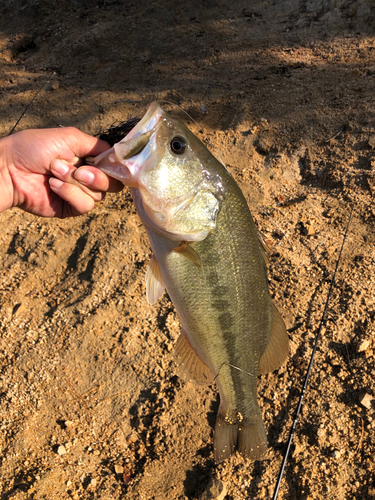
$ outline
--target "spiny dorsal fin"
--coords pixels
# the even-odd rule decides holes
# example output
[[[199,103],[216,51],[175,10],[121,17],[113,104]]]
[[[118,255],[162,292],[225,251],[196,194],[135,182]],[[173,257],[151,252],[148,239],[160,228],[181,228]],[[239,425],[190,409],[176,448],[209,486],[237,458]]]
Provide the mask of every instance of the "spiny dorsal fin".
[[[266,349],[259,359],[259,373],[265,373],[273,371],[280,367],[281,365],[286,359],[288,355],[289,345],[289,341],[288,336],[284,322],[275,305],[272,302],[272,321],[270,338]]]
[[[203,363],[192,347],[184,332],[182,330],[176,345],[174,355],[174,359],[177,366],[177,374],[184,380],[188,382],[194,382],[200,385],[209,385],[213,383],[213,377],[210,370],[205,363]]]
[[[262,233],[258,230],[257,232],[258,236],[258,240],[260,244],[260,248],[265,262],[266,268],[269,264],[269,257],[270,249],[266,243],[264,239],[264,237]]]
[[[177,252],[182,255],[194,264],[198,269],[199,270],[201,270],[201,260],[197,252],[186,242],[181,242],[181,244],[177,247],[172,250],[175,252]]]
[[[153,304],[163,295],[165,287],[163,282],[159,265],[154,255],[153,255],[150,260],[145,279],[146,279],[146,297],[149,304]]]

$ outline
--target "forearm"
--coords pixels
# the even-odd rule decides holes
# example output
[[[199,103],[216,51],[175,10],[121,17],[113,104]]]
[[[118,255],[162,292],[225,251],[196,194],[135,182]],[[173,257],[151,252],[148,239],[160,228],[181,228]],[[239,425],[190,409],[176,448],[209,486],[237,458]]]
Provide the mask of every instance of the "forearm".
[[[9,147],[10,149],[11,138],[7,137],[0,140],[0,213],[9,208],[13,207],[13,186],[9,168],[10,164]]]

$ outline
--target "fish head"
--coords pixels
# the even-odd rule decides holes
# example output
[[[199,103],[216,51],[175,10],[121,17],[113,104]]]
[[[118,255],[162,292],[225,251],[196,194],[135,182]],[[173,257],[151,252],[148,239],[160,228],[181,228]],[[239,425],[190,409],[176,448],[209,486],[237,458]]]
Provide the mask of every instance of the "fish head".
[[[96,158],[95,165],[110,176],[115,178],[132,188],[138,211],[145,225],[175,240],[198,241],[204,239],[216,227],[216,220],[223,198],[222,177],[215,166],[218,162],[199,139],[189,130],[183,122],[164,111],[159,102],[153,102],[142,119],[129,133],[124,139]]]

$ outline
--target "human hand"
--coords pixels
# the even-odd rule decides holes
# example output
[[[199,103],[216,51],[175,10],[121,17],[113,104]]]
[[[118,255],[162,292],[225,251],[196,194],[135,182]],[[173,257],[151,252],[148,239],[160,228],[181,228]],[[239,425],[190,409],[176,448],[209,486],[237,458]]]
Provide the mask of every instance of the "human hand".
[[[105,195],[105,191],[114,192],[120,191],[123,187],[122,183],[109,177],[95,167],[83,165],[83,158],[87,156],[96,156],[110,147],[107,143],[86,134],[73,127],[62,128],[25,130],[0,140],[0,212],[8,208],[17,206],[28,212],[41,216],[62,218],[84,214],[94,208],[95,202],[102,200]]]

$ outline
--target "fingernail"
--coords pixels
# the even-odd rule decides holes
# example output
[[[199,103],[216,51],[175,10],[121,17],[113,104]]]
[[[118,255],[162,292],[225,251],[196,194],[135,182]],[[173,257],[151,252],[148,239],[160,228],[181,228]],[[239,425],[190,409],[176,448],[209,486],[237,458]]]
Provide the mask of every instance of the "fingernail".
[[[95,179],[95,175],[91,172],[83,168],[81,169],[77,169],[74,174],[75,179],[85,184],[92,184]]]
[[[64,162],[62,160],[56,159],[51,164],[51,171],[57,173],[55,174],[63,176],[68,173],[69,169],[69,166]]]
[[[62,180],[52,177],[49,179],[49,183],[51,187],[57,189],[61,188],[61,186],[65,183]]]

